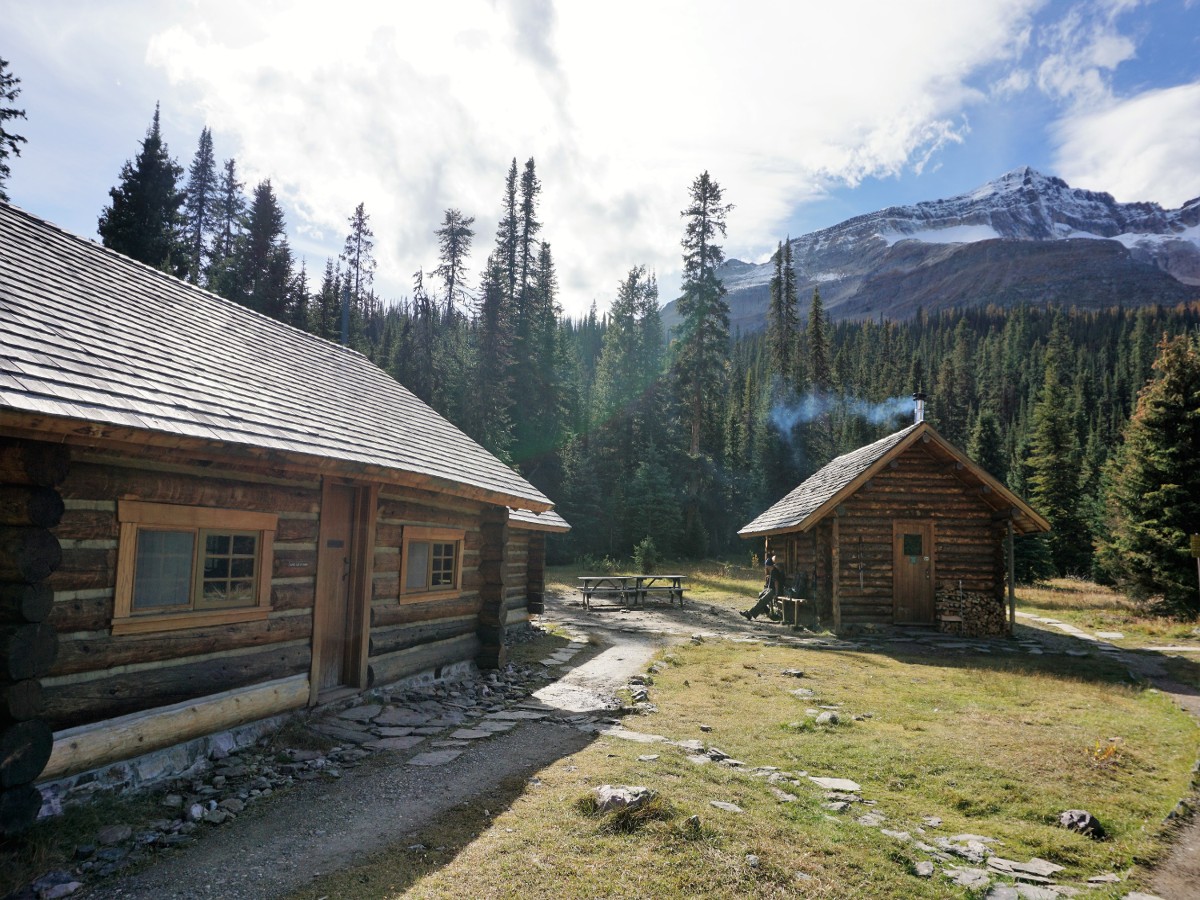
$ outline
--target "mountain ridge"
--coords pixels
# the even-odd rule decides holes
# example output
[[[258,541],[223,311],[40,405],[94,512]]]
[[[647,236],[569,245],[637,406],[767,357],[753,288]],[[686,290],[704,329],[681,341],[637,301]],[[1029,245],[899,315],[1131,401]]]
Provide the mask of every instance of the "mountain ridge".
[[[814,288],[820,288],[826,310],[833,319],[875,316],[904,319],[922,309],[931,313],[945,308],[1026,303],[1071,305],[1094,308],[1116,305],[1172,304],[1200,297],[1200,197],[1171,210],[1152,202],[1120,203],[1107,193],[1070,187],[1065,181],[1024,166],[961,195],[863,214],[790,240],[802,313]],[[718,270],[728,290],[732,329],[748,332],[764,329],[773,263],[754,264],[732,258]],[[664,323],[671,327],[679,322],[673,302],[664,307]]]

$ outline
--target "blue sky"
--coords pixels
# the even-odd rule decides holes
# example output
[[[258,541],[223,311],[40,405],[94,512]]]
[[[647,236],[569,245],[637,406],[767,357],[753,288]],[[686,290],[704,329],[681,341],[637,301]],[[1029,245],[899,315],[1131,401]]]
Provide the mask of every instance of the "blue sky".
[[[883,207],[958,194],[1027,164],[1079,186],[1174,207],[1200,193],[1200,0],[1094,0],[1084,3],[1031,0],[845,0],[836,4],[755,0],[621,0],[592,4],[529,0],[467,0],[363,6],[284,0],[250,4],[225,0],[0,1],[0,52],[22,83],[24,150],[7,185],[13,203],[88,237],[124,162],[136,154],[157,100],[170,151],[186,166],[203,126],[211,126],[218,158],[235,157],[248,186],[269,177],[284,204],[293,248],[315,274],[340,249],[350,212],[364,201],[376,233],[379,294],[392,300],[409,294],[413,272],[436,265],[435,230],[447,206],[476,217],[476,273],[492,242],[509,160],[535,157],[541,178],[543,237],[554,246],[564,309],[578,315],[594,301],[604,309],[630,266],[646,263],[658,273],[664,302],[678,289],[680,212],[690,180],[707,168],[734,205],[725,246],[728,255],[760,261],[780,240]]]

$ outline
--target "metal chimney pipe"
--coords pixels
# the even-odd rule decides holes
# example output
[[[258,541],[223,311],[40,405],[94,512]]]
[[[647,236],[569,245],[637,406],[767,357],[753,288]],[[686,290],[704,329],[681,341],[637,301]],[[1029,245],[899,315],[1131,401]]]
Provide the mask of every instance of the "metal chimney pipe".
[[[914,423],[922,423],[925,419],[925,407],[926,395],[923,391],[918,391],[913,394],[913,400],[915,405],[914,416]]]

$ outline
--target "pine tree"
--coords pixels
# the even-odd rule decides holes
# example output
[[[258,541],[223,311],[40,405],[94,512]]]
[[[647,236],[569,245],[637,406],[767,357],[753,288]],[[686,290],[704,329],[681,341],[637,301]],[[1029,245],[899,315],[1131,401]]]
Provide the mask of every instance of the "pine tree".
[[[990,410],[984,410],[978,417],[972,430],[966,447],[968,456],[992,476],[1003,482],[1006,476],[1006,461],[1004,457],[999,427],[996,417]]]
[[[205,127],[200,136],[197,149],[190,166],[186,192],[185,215],[186,251],[188,263],[187,278],[192,284],[198,284],[207,259],[211,258],[209,240],[221,213],[219,186],[210,128]]]
[[[280,321],[291,321],[292,255],[287,240],[283,214],[268,178],[255,187],[245,234],[238,239],[233,261],[234,278],[230,298]]]
[[[1047,352],[1043,383],[1033,410],[1029,449],[1027,461],[1029,496],[1032,505],[1052,526],[1047,539],[1056,574],[1081,574],[1090,571],[1090,546],[1079,508],[1080,453],[1069,402],[1070,392],[1063,380],[1069,347],[1061,322],[1056,322]]]
[[[104,246],[149,265],[177,275],[186,274],[186,255],[180,243],[181,208],[186,196],[177,186],[184,170],[171,157],[161,135],[158,105],[136,160],[125,162],[120,175],[120,183],[109,191],[111,203],[102,211],[98,221],[98,230]]]
[[[795,272],[792,267],[790,237],[786,242],[781,242],[772,258],[774,273],[769,287],[770,301],[768,310],[767,331],[773,372],[779,379],[782,392],[786,394],[794,388],[793,370],[797,324]]]
[[[729,308],[725,298],[726,291],[716,271],[724,259],[724,252],[715,239],[726,235],[726,217],[733,205],[722,203],[722,189],[705,171],[694,180],[689,190],[690,204],[681,214],[685,221],[682,285],[677,309],[682,321],[674,362],[674,374],[690,430],[690,452],[694,457],[700,454],[703,427],[722,388],[725,364],[729,354]]]
[[[494,256],[498,278],[497,283],[503,301],[510,309],[515,306],[517,292],[520,224],[518,194],[518,168],[515,156],[506,177],[503,204],[503,213],[497,228]]]
[[[446,209],[444,215],[443,226],[435,231],[439,245],[439,264],[433,273],[442,280],[445,289],[444,302],[447,317],[452,320],[456,310],[456,303],[466,308],[468,295],[466,262],[470,254],[474,232],[472,228],[474,217],[465,217],[458,209]]]
[[[504,261],[493,254],[489,259],[481,286],[480,310],[477,321],[476,370],[472,394],[472,405],[467,414],[468,432],[488,450],[503,460],[509,460],[512,441],[512,425],[510,410],[512,406],[510,306],[505,296],[506,274]]]
[[[1103,550],[1116,563],[1121,582],[1139,597],[1161,598],[1165,610],[1192,618],[1199,616],[1196,561],[1189,555],[1189,535],[1200,533],[1200,439],[1200,338],[1180,336],[1161,341],[1152,379],[1140,393],[1135,411],[1125,431],[1124,440],[1111,465],[1109,503],[1111,532]]]
[[[330,258],[326,262],[321,284],[310,311],[308,329],[314,333],[326,339],[335,341],[339,338],[340,322],[341,271],[335,267],[334,259]]]
[[[7,161],[10,156],[20,156],[20,145],[27,142],[26,137],[7,131],[4,127],[4,123],[9,120],[26,118],[25,109],[17,109],[13,104],[20,93],[21,80],[8,71],[8,61],[0,57],[0,201],[8,201],[9,197],[5,191],[4,186],[11,173],[10,167]]]

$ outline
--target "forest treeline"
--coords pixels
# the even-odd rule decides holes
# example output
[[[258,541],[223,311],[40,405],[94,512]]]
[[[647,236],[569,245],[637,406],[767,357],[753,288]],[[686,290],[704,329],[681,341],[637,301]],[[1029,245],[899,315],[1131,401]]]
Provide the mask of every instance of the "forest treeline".
[[[765,331],[731,336],[720,271],[728,203],[707,171],[688,185],[681,220],[683,268],[678,327],[665,333],[655,273],[633,260],[606,313],[563,316],[551,242],[552,226],[540,221],[541,184],[533,158],[504,172],[486,227],[454,207],[429,226],[438,239],[438,258],[414,275],[410,296],[383,299],[374,292],[374,236],[365,202],[349,213],[344,250],[314,275],[293,257],[281,208],[268,179],[247,192],[232,158],[218,166],[207,128],[186,171],[168,154],[156,111],[138,156],[126,163],[98,222],[104,244],[275,318],[359,350],[547,494],[574,529],[551,545],[557,558],[625,558],[648,538],[658,555],[690,557],[751,551],[736,530],[834,457],[911,424],[913,390],[929,393],[927,417],[943,434],[1034,506],[1054,526],[1050,534],[1020,541],[1019,562],[1026,579],[1073,573],[1117,582],[1183,610],[1195,607],[1194,567],[1187,570],[1186,533],[1199,528],[1200,484],[1189,473],[1141,472],[1142,481],[1176,478],[1171,518],[1151,508],[1160,531],[1133,526],[1127,510],[1135,493],[1125,438],[1141,420],[1152,388],[1176,380],[1176,421],[1138,440],[1200,443],[1199,304],[1176,308],[1130,306],[1101,311],[1033,307],[968,309],[899,320],[829,321],[819,295],[798,299],[788,244],[779,242]],[[471,271],[472,248],[486,230],[495,234],[482,271]],[[1164,572],[1143,578],[1148,556],[1166,559]],[[1177,446],[1163,465],[1185,468]]]

